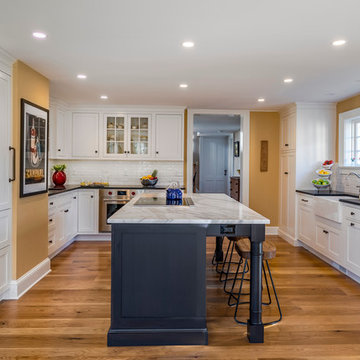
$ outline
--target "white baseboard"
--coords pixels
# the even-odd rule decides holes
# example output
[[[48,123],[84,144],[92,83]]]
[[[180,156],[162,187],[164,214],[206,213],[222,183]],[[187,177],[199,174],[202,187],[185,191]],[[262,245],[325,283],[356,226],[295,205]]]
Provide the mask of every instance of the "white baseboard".
[[[278,235],[279,231],[279,228],[276,226],[266,226],[265,230],[265,234],[268,235]]]
[[[18,299],[24,294],[33,286],[44,277],[51,271],[50,266],[50,260],[51,259],[47,258],[26,273],[18,279],[10,282],[9,288],[5,294],[4,299]]]
[[[278,231],[278,236],[279,236],[290,244],[294,246],[300,246],[297,240],[292,236],[286,233],[279,228]]]
[[[97,234],[79,234],[73,239],[76,241],[110,241],[111,239],[111,233],[99,233]]]

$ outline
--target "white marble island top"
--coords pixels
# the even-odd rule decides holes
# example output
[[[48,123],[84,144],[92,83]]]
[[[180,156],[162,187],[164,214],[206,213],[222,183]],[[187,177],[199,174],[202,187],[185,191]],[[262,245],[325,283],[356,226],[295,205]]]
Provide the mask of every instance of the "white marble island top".
[[[159,197],[159,193],[155,194],[148,193],[137,196],[108,219],[108,223],[113,224],[148,223],[146,224],[214,224],[269,224],[270,220],[257,213],[244,205],[224,194],[192,194],[188,196],[193,200],[194,205],[188,206],[177,206],[173,205],[155,206],[150,205],[140,206],[134,205],[137,200],[141,197]]]

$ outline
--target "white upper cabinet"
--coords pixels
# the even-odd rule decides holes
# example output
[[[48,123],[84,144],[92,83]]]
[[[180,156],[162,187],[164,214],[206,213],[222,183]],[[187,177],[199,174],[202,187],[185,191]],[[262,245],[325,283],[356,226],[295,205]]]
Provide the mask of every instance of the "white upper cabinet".
[[[99,158],[99,144],[98,140],[99,136],[99,118],[97,113],[73,113],[72,124],[72,156],[75,158]]]
[[[155,118],[155,159],[162,160],[183,160],[183,116],[180,114],[157,114]]]
[[[53,159],[67,159],[71,157],[72,134],[71,130],[72,126],[72,116],[71,112],[60,106],[56,104],[51,104],[50,108],[49,125],[49,157]]]
[[[285,113],[281,113],[281,118],[280,129],[281,127],[280,139],[281,143],[280,144],[280,149],[283,150],[295,150],[296,146],[296,114],[295,110],[291,108],[292,109],[288,109]]]
[[[103,153],[105,157],[127,158],[138,159],[146,158],[151,156],[151,130],[152,124],[151,115],[137,114],[104,114],[104,148]]]
[[[10,136],[10,77],[0,71],[0,124],[1,128],[0,135],[0,205],[0,211],[2,210],[9,209],[11,205],[11,184],[8,178],[12,178],[14,169],[10,169],[15,155],[9,148],[10,144],[9,142]]]

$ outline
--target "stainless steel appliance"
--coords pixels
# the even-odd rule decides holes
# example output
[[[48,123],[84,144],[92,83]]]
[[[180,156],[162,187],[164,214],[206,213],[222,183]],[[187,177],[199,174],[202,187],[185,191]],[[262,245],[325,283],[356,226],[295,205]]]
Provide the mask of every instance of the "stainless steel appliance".
[[[120,209],[130,201],[132,195],[131,190],[127,189],[119,189],[109,188],[105,189],[99,189],[99,232],[111,232],[111,225],[107,224],[107,219],[112,215],[118,210]]]

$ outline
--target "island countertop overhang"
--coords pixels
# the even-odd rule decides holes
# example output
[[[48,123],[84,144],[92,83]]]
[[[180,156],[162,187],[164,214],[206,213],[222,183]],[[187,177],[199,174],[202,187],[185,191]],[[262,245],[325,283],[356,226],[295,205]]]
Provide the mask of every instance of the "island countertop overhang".
[[[150,193],[137,196],[108,219],[108,223],[113,224],[133,224],[137,223],[148,224],[265,224],[270,224],[270,220],[261,215],[244,205],[224,194],[192,194],[187,196],[192,198],[194,205],[188,206],[136,206],[135,203],[139,197],[144,197],[159,196],[159,194],[152,194]]]

